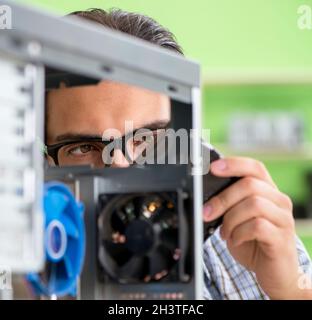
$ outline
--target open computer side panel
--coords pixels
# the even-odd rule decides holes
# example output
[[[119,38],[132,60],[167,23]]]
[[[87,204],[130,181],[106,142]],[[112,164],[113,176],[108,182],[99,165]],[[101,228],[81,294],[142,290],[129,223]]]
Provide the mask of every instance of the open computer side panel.
[[[5,177],[1,182],[0,200],[6,210],[1,211],[0,220],[1,228],[5,229],[5,240],[1,245],[0,263],[10,265],[15,272],[36,272],[44,266],[44,212],[42,203],[44,146],[46,141],[44,135],[44,95],[46,95],[47,83],[44,73],[51,78],[61,76],[72,77],[70,81],[79,79],[75,86],[86,85],[91,86],[100,81],[112,81],[142,88],[165,95],[170,98],[172,115],[171,124],[172,128],[200,129],[199,66],[175,54],[139,40],[130,38],[117,32],[97,27],[90,23],[80,21],[74,18],[60,18],[6,1],[4,2],[12,7],[14,29],[0,34],[0,67],[6,72],[8,81],[1,80],[0,98],[4,116],[1,125],[6,152],[0,153],[1,169]],[[93,272],[97,278],[90,279],[83,273],[77,293],[77,298],[109,298],[108,294],[104,289],[103,278],[108,278],[111,286],[126,288],[124,283],[118,283],[111,274],[101,274],[98,236],[101,230],[99,226],[100,206],[105,204],[104,193],[110,197],[145,191],[172,199],[178,199],[176,205],[188,229],[189,266],[178,267],[175,281],[184,283],[187,288],[182,298],[200,298],[202,294],[202,220],[201,216],[202,200],[202,177],[198,174],[192,174],[192,169],[199,173],[200,135],[197,131],[190,146],[194,161],[191,167],[162,165],[158,168],[149,165],[147,169],[134,168],[99,170],[87,168],[54,168],[46,171],[46,179],[57,179],[73,186],[76,198],[83,202],[85,206],[86,240],[86,254],[84,264],[84,271]],[[161,298],[158,281],[152,281],[150,294],[154,294],[153,298]],[[142,287],[132,283],[128,292],[138,294],[142,293]],[[118,288],[114,293],[113,298],[124,298]],[[36,21],[40,28],[33,28],[32,21]],[[167,209],[172,208],[172,203],[167,199]],[[85,79],[95,79],[95,82],[87,83]],[[185,190],[189,200],[183,201]],[[78,36],[86,41],[76,41]],[[158,202],[152,201],[151,208]],[[168,290],[171,295],[177,292]],[[6,240],[15,238],[10,243]],[[126,298],[134,298],[131,294]],[[115,183],[120,178],[120,184]]]

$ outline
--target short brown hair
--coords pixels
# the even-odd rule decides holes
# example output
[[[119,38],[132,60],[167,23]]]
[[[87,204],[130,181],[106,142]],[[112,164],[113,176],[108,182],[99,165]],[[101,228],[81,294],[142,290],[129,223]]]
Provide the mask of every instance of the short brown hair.
[[[103,25],[109,28],[117,30],[131,35],[155,44],[168,49],[175,51],[176,53],[183,54],[183,50],[182,49],[175,39],[174,35],[167,29],[162,26],[153,19],[142,14],[129,12],[118,9],[111,9],[107,11],[97,8],[93,8],[85,11],[76,11],[69,14],[70,15],[74,15]]]

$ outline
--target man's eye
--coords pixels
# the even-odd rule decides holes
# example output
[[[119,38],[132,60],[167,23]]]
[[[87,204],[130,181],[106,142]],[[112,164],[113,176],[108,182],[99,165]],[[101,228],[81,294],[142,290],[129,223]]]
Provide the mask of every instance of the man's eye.
[[[95,148],[97,147],[90,144],[82,144],[84,145],[79,145],[74,147],[69,150],[68,149],[68,154],[75,155],[82,155],[92,151],[98,151],[98,148]]]
[[[157,137],[156,133],[150,133],[152,134],[135,135],[133,140],[132,141],[133,146],[136,147],[143,145],[144,146],[151,144],[156,142],[157,138]]]
[[[132,143],[134,146],[139,146],[143,144],[146,144],[147,139],[146,138],[142,138],[139,140],[133,140]]]

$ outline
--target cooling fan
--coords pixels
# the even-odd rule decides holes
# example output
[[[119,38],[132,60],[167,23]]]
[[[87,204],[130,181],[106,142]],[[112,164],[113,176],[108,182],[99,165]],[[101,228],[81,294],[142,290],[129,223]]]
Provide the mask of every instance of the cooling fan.
[[[76,295],[76,283],[79,275],[82,269],[85,249],[85,234],[83,216],[83,205],[75,200],[69,188],[63,184],[56,182],[50,182],[45,185],[43,204],[44,204],[45,224],[45,241],[46,263],[44,271],[39,274],[28,274],[27,278],[35,294],[49,296],[55,295],[59,297],[67,295]]]
[[[98,217],[98,228],[99,262],[101,266],[111,279],[118,281],[119,283],[150,282],[172,279],[178,275],[179,264],[183,262],[184,257],[183,252],[185,252],[187,244],[187,232],[181,237],[179,237],[179,228],[183,222],[185,227],[184,215],[178,213],[177,195],[173,193],[158,193],[156,194],[133,194],[109,196],[105,195],[100,196],[100,203],[103,208]]]

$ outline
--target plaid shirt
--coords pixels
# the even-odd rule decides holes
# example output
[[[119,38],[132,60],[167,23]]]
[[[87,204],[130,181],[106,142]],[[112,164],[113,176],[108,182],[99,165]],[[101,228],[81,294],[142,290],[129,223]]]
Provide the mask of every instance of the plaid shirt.
[[[237,262],[233,258],[227,248],[225,241],[221,239],[219,229],[204,243],[204,278],[205,282],[204,291],[204,298],[210,300],[214,299],[219,300],[236,300],[240,299],[251,300],[268,300],[269,298],[264,292],[257,282],[255,274],[249,271]],[[312,264],[308,254],[300,240],[297,237],[297,247],[300,266],[305,273],[312,269]]]

